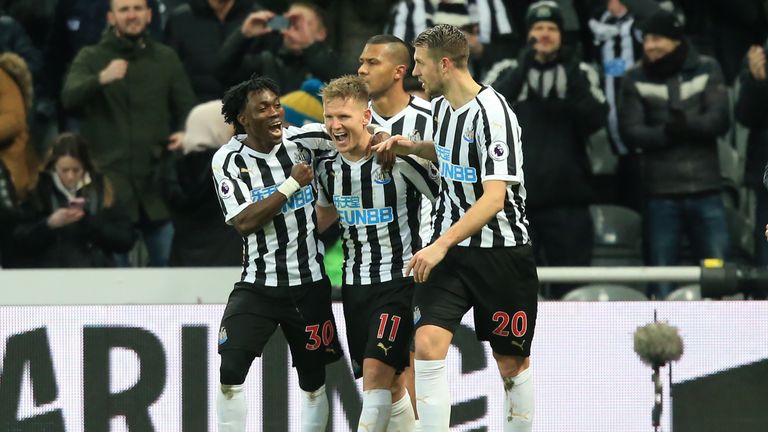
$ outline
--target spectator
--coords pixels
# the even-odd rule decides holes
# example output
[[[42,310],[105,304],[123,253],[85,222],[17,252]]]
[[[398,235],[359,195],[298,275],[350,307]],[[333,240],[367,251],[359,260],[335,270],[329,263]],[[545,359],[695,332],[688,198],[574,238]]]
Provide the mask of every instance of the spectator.
[[[199,102],[203,102],[220,99],[224,91],[223,84],[214,76],[215,62],[210,59],[215,59],[227,36],[237,29],[254,7],[254,0],[191,0],[174,8],[167,21],[165,28],[165,42],[177,52],[183,63]]]
[[[45,36],[50,25],[45,25],[44,12],[37,14],[25,14],[23,9],[34,10],[41,10],[39,2],[23,2],[15,2],[13,6],[16,11],[31,18],[26,28],[23,23],[0,11],[0,52],[10,51],[20,55],[24,60],[32,75],[35,96],[32,107],[27,111],[27,122],[29,126],[29,147],[38,155],[45,155],[45,145],[51,138],[46,136],[54,124],[54,102],[45,97],[44,59],[42,54],[44,46]],[[36,33],[26,30],[31,27]],[[36,41],[33,36],[38,36]]]
[[[113,252],[125,252],[132,247],[135,237],[129,218],[116,206],[110,182],[95,170],[89,157],[86,142],[77,134],[65,133],[58,137],[53,145],[50,158],[45,171],[41,174],[36,190],[21,204],[28,220],[21,223],[14,229],[12,236],[19,262],[15,263],[21,267],[50,267],[59,268],[82,267],[113,267],[112,256]]]
[[[326,81],[341,75],[343,71],[340,60],[325,41],[327,34],[322,12],[318,7],[310,3],[294,2],[283,16],[288,19],[287,28],[279,30],[280,18],[268,24],[271,19],[276,17],[275,13],[265,10],[251,13],[242,24],[241,28],[231,34],[225,42],[220,53],[217,69],[218,76],[225,84],[230,85],[246,80],[253,74],[267,76],[277,81],[281,89],[286,93],[299,89],[303,81],[310,76]]]
[[[435,10],[435,6],[431,0],[398,0],[393,2],[384,31],[387,34],[391,34],[399,38],[409,44],[418,34],[434,25],[432,18]]]
[[[18,55],[7,52],[0,55],[0,159],[3,163],[14,189],[14,196],[23,199],[32,188],[36,180],[37,160],[28,142],[28,132],[27,115],[31,109],[33,97],[33,88],[31,75],[24,60]]]
[[[167,159],[172,163],[166,168],[162,169],[165,179],[161,184],[172,211],[175,231],[171,252],[170,265],[178,267],[217,266],[237,266],[242,264],[242,237],[230,226],[223,221],[215,189],[210,186],[212,176],[211,161],[214,153],[233,136],[234,132],[231,125],[226,124],[221,113],[222,104],[219,99],[195,106],[187,117],[186,130],[183,142],[183,155],[175,160]]]
[[[619,123],[622,140],[638,153],[641,170],[641,182],[645,187],[647,196],[644,212],[644,241],[648,265],[667,266],[678,264],[681,236],[685,233],[691,247],[692,258],[698,261],[707,258],[729,259],[730,242],[724,206],[721,195],[722,185],[718,160],[717,137],[727,131],[729,126],[728,97],[719,66],[713,58],[699,55],[694,48],[683,36],[682,25],[673,13],[660,9],[641,24],[644,35],[644,55],[642,61],[628,71],[622,85],[619,109]],[[668,294],[671,284],[651,285],[649,295],[662,299]]]
[[[615,174],[609,177],[610,185],[606,188],[611,202],[616,202],[639,210],[639,200],[637,196],[639,191],[638,179],[632,154],[628,151],[619,134],[617,107],[617,96],[621,87],[621,81],[627,71],[642,55],[642,40],[635,16],[630,12],[625,4],[619,0],[607,0],[604,7],[598,10],[596,14],[589,22],[589,27],[592,31],[595,50],[594,58],[601,67],[603,88],[609,108],[607,123],[608,139],[614,154],[619,158]]]
[[[12,52],[17,54],[23,58],[26,63],[26,67],[30,70],[35,80],[39,80],[42,69],[43,58],[40,50],[36,48],[29,36],[21,25],[12,17],[4,12],[0,11],[0,52]]]
[[[755,264],[763,267],[768,266],[768,244],[763,239],[762,223],[768,220],[768,192],[763,185],[763,167],[768,161],[768,112],[765,108],[768,100],[768,79],[766,75],[766,50],[768,50],[768,43],[763,46],[752,46],[749,50],[740,77],[741,84],[735,108],[735,116],[737,120],[749,129],[744,182],[747,187],[753,191],[756,197],[755,232]]]
[[[45,64],[46,86],[43,90],[49,97],[58,100],[60,96],[65,75],[72,61],[76,55],[83,47],[99,43],[108,24],[108,16],[110,9],[110,0],[57,0],[53,18],[53,25],[49,33],[49,38],[45,55]],[[149,31],[156,36],[161,36],[160,19],[149,22]],[[153,16],[158,17],[160,12],[158,0],[148,0]],[[66,129],[71,120],[60,114],[60,128]]]
[[[607,107],[595,71],[578,60],[571,50],[561,46],[561,30],[562,20],[558,6],[549,0],[531,4],[527,15],[528,37],[536,42],[521,52],[518,60],[500,74],[492,84],[513,106],[523,130],[524,138],[523,154],[526,168],[527,210],[535,252],[546,266],[588,266],[591,260],[593,227],[588,206],[593,198],[590,168],[586,150],[588,137],[606,124]],[[552,286],[552,296],[561,297],[571,286]],[[490,79],[497,73],[491,70]]]
[[[84,48],[79,52],[73,62],[62,91],[62,104],[68,110],[78,109],[83,113],[82,134],[90,143],[95,165],[113,182],[117,198],[143,236],[149,255],[149,266],[165,266],[168,262],[173,234],[169,211],[160,193],[158,168],[165,149],[175,150],[181,147],[183,139],[183,126],[187,114],[194,103],[194,96],[181,63],[172,49],[153,40],[145,31],[152,15],[145,0],[112,0],[112,8],[108,14],[109,27],[98,44]],[[127,265],[127,257],[120,257],[120,265]]]
[[[334,52],[338,55],[340,62],[339,69],[345,73],[352,73],[358,69],[358,56],[366,42],[369,38],[382,32],[386,24],[387,16],[393,2],[392,0],[366,0],[363,8],[358,0],[315,0],[312,1],[322,8],[328,32],[328,37],[326,41]]]
[[[8,267],[8,263],[4,264],[3,255],[7,253],[11,246],[9,238],[19,220],[20,212],[17,206],[17,202],[14,187],[10,179],[10,174],[1,158],[0,160],[0,270],[4,265]]]

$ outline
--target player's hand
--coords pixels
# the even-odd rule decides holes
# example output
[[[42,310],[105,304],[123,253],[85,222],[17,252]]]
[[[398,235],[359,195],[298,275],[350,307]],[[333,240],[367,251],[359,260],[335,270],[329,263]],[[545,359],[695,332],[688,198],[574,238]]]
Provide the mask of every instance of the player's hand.
[[[747,55],[750,72],[756,80],[766,80],[766,52],[761,46],[751,46],[748,51]]]
[[[127,72],[128,62],[123,59],[114,59],[103,69],[99,72],[98,79],[100,84],[105,85],[110,83],[124,78]]]
[[[271,31],[267,26],[267,22],[275,16],[274,12],[267,10],[263,10],[250,13],[243,22],[241,26],[241,32],[244,37],[251,38],[265,34]]]
[[[169,136],[168,141],[167,149],[170,151],[176,151],[182,149],[183,145],[183,141],[185,136],[185,132],[176,132]]]
[[[407,138],[401,135],[395,135],[382,142],[371,147],[378,153],[393,152],[396,154],[403,155],[413,154],[416,146],[414,142]]]
[[[395,153],[391,151],[385,152],[377,152],[376,157],[377,162],[386,171],[391,171],[394,165],[396,157]],[[371,136],[366,151],[366,157],[369,157],[372,152],[374,146],[385,141],[390,138],[390,134],[386,132],[380,132]]]
[[[415,283],[422,283],[427,281],[433,268],[442,261],[446,254],[448,249],[435,242],[415,254],[411,259],[406,269],[405,276],[413,275]]]
[[[54,211],[47,219],[47,224],[50,228],[55,229],[63,227],[79,221],[85,214],[82,208],[71,207],[73,208],[60,208]]]
[[[294,165],[291,171],[291,175],[302,187],[308,185],[313,180],[314,176],[313,170],[311,166],[304,162],[297,163],[299,164]]]
[[[765,228],[765,234],[767,241],[768,239],[768,223]]]

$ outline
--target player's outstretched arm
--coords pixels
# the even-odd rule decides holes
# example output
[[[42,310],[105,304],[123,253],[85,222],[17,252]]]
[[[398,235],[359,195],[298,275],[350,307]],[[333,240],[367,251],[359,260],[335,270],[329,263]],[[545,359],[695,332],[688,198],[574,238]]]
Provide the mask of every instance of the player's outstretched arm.
[[[399,155],[415,155],[433,162],[437,162],[437,155],[433,141],[413,141],[401,135],[395,135],[383,142],[375,145],[371,148],[380,153],[387,152],[393,152]]]
[[[247,236],[257,231],[263,226],[271,221],[276,215],[280,213],[283,206],[292,195],[300,190],[311,182],[314,176],[312,168],[307,164],[302,162],[295,165],[292,169],[290,177],[278,187],[276,192],[262,200],[252,203],[232,219],[232,224],[242,236]]]
[[[427,280],[432,270],[444,257],[448,250],[479,231],[499,212],[503,209],[507,191],[507,185],[505,181],[497,180],[490,180],[483,183],[483,194],[466,212],[461,218],[433,243],[415,254],[406,269],[406,276],[413,274],[415,282],[421,283]]]

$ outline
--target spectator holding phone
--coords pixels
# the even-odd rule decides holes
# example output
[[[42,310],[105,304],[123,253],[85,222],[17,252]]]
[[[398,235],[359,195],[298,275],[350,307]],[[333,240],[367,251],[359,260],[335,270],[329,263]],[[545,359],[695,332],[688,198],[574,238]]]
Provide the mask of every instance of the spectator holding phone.
[[[113,267],[112,255],[129,251],[136,239],[129,216],[114,205],[115,201],[111,184],[104,176],[94,170],[87,148],[87,144],[81,136],[71,133],[65,133],[56,137],[45,171],[41,173],[36,188],[21,205],[26,219],[14,228],[11,239],[15,247],[12,263],[13,267]]]
[[[221,82],[231,85],[247,80],[252,74],[267,76],[275,80],[285,94],[300,89],[302,83],[310,76],[326,82],[345,73],[339,57],[326,42],[327,34],[323,12],[317,5],[306,2],[293,2],[285,14],[278,15],[268,9],[251,13],[243,22],[239,30],[235,30],[225,41],[219,54],[216,72]]]

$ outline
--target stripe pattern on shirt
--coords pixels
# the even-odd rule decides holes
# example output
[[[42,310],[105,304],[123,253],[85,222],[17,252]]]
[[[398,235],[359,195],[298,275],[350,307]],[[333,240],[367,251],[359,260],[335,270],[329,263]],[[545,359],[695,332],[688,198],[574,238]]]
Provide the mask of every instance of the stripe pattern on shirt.
[[[372,114],[371,122],[388,129],[391,135],[404,135],[413,141],[426,140],[431,140],[433,127],[430,102],[418,97],[411,96],[409,104],[396,115],[386,118],[377,113],[372,103],[368,104]],[[431,217],[433,209],[432,202],[426,198],[421,200],[420,225],[419,233],[422,246],[428,244],[432,236]],[[430,163],[429,170],[436,170],[435,166]]]
[[[274,218],[244,240],[243,270],[240,281],[271,287],[299,285],[318,281],[324,277],[321,253],[316,235],[316,217],[314,206],[317,194],[316,187],[311,183],[293,194]],[[245,135],[239,135],[233,138],[216,152],[212,160],[213,177],[220,205],[227,223],[232,224],[232,219],[252,204],[267,198],[289,177],[293,166],[300,161],[312,163],[318,151],[330,149],[325,143],[330,138],[319,125],[308,125],[301,128],[289,128],[284,130],[282,143],[276,146],[268,153],[260,153],[244,145]]]
[[[462,107],[454,110],[443,96],[432,100],[433,113],[436,124],[433,136],[442,180],[441,191],[435,208],[433,241],[454,225],[483,194],[483,181],[500,180],[507,182],[507,191],[503,209],[498,213],[479,231],[463,241],[458,245],[484,248],[517,246],[529,243],[528,222],[525,213],[525,192],[522,164],[521,130],[516,117],[504,97],[490,87],[483,87],[477,96]]]
[[[402,0],[395,3],[392,7],[388,21],[385,27],[384,33],[394,35],[409,44],[419,34],[428,28],[433,26],[432,18],[434,11],[434,7],[431,0]]]
[[[413,253],[422,247],[418,233],[421,195],[434,200],[438,193],[438,179],[436,171],[432,173],[428,167],[411,157],[397,157],[391,172],[386,172],[372,157],[354,162],[347,160],[339,153],[320,158],[317,169],[320,192],[317,205],[335,207],[340,219],[344,257],[343,279],[345,284],[366,285],[403,278],[403,272]]]

